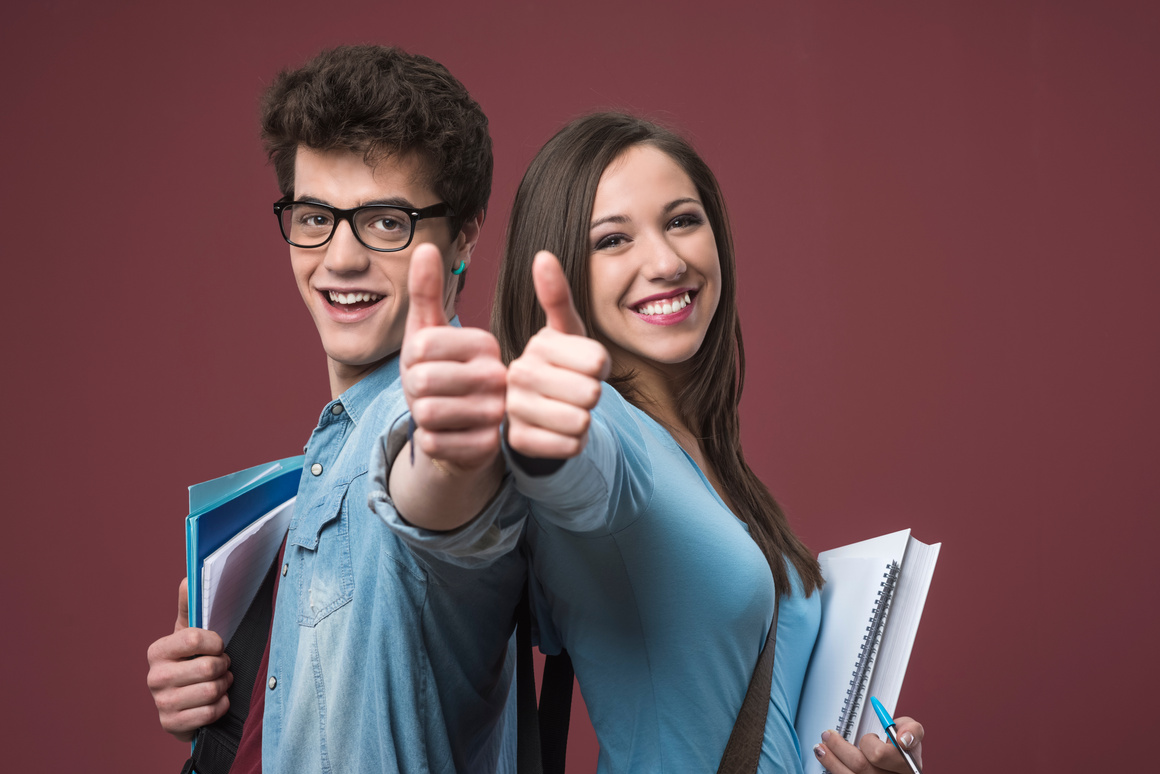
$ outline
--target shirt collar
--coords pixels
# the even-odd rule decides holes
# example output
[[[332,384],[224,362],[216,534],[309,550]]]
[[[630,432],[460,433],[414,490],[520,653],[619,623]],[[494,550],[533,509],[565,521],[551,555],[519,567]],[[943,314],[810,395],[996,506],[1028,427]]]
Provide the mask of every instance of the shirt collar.
[[[335,416],[334,406],[341,404],[344,411],[356,425],[367,408],[381,393],[399,380],[399,360],[397,354],[363,378],[325,406],[320,416],[319,426]],[[462,327],[457,315],[448,322],[455,327]]]
[[[385,390],[399,380],[399,361],[397,355],[387,361],[353,385],[324,407],[319,420],[319,426],[323,425],[344,413],[357,425],[360,419],[372,402]],[[335,407],[341,404],[342,409],[335,411]]]

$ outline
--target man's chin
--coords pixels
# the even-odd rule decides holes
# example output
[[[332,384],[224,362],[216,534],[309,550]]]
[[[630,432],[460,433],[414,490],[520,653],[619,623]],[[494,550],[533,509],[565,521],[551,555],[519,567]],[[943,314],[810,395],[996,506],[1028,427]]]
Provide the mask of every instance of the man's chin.
[[[355,371],[371,369],[398,355],[398,349],[388,351],[383,350],[362,354],[357,354],[338,352],[327,352],[328,358],[334,368]]]

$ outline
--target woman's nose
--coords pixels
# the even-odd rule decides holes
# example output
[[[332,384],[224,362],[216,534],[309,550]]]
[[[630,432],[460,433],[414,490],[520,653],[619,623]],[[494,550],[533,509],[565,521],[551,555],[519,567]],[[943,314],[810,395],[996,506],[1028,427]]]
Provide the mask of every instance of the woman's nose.
[[[685,273],[687,266],[683,260],[666,239],[662,237],[651,241],[648,247],[649,253],[646,266],[647,271],[651,279],[666,280],[675,280],[679,278]]]

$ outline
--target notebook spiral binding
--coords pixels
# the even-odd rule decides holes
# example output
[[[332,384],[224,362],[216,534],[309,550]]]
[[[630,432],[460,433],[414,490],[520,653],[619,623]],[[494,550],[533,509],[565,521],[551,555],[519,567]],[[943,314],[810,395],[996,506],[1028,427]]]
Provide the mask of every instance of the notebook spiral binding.
[[[873,612],[869,620],[859,653],[836,729],[848,741],[854,742],[850,736],[860,715],[860,710],[865,700],[865,693],[873,665],[881,639],[885,621],[890,608],[900,569],[898,562],[892,562],[882,577]]]

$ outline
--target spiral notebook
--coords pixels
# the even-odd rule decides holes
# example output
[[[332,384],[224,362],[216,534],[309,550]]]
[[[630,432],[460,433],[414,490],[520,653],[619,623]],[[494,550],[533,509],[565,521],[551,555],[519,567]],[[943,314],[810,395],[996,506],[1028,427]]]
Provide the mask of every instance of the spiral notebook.
[[[825,770],[811,752],[824,730],[835,729],[854,745],[866,733],[882,731],[873,712],[866,712],[869,696],[874,694],[893,715],[941,544],[925,545],[911,536],[909,529],[820,553],[819,560],[826,583],[822,592],[822,623],[807,671],[795,725],[802,748],[803,763],[806,774],[819,774]]]

